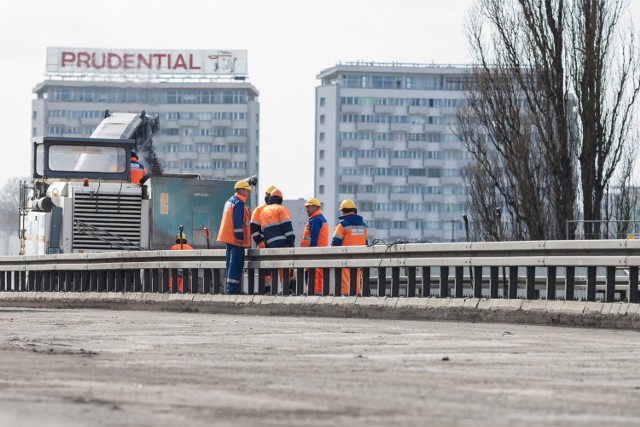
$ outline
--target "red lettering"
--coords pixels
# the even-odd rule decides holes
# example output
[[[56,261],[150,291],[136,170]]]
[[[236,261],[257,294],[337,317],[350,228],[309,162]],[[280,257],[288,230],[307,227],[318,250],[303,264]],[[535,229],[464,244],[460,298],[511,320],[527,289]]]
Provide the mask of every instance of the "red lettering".
[[[104,68],[106,64],[106,60],[105,56],[107,56],[103,53],[101,54],[102,60],[102,61],[99,65],[96,60],[96,55],[94,52],[91,56],[91,64],[94,69],[100,69]]]
[[[200,66],[195,66],[193,63],[193,54],[189,54],[189,69],[196,70],[202,69],[201,68]]]
[[[171,58],[171,54],[167,54],[167,67],[166,65],[167,70],[170,70],[171,68],[171,63],[172,65]]]
[[[76,59],[76,57],[75,53],[71,52],[62,52],[61,59],[61,66],[64,67],[68,64],[74,64]]]
[[[165,56],[166,58],[166,54],[154,54],[153,56],[157,59],[156,64],[156,68],[159,69],[162,67],[162,60]]]
[[[86,52],[79,52],[77,55],[77,67],[80,68],[84,64],[87,68],[91,68],[89,63],[90,57],[90,55]]]
[[[132,54],[124,54],[124,69],[129,69],[134,68],[133,57],[135,56]]]
[[[144,55],[138,53],[137,58],[137,67],[138,69],[142,68],[143,63],[145,65],[147,69],[151,69],[152,67],[152,61],[153,55],[150,54],[147,59]]]
[[[187,67],[183,56],[182,54],[179,54],[173,67],[173,69],[182,68],[186,70]]]
[[[109,53],[107,56],[107,65],[109,69],[115,69],[120,68],[122,64],[122,60],[120,56],[114,53]]]

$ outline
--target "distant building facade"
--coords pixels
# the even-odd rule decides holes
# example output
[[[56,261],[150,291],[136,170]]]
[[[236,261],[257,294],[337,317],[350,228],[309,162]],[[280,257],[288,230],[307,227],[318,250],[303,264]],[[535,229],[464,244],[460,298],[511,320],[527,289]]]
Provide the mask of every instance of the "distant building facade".
[[[156,151],[165,173],[197,174],[206,179],[238,179],[259,174],[259,94],[255,87],[247,81],[246,51],[216,50],[171,51],[151,50],[121,50],[58,48],[48,48],[46,80],[38,84],[33,91],[36,97],[32,102],[32,136],[89,136],[103,118],[106,109],[116,112],[138,112],[144,109],[149,114],[159,114],[161,131],[153,138]]]
[[[465,234],[462,216],[466,209],[466,192],[461,171],[470,158],[456,134],[456,107],[466,102],[462,87],[469,78],[464,67],[430,65],[366,63],[345,63],[324,70],[316,77],[322,82],[316,87],[315,106],[315,194],[323,203],[324,213],[331,226],[335,225],[340,201],[347,198],[356,200],[358,211],[368,224],[370,240],[377,238],[387,241],[464,241]]]

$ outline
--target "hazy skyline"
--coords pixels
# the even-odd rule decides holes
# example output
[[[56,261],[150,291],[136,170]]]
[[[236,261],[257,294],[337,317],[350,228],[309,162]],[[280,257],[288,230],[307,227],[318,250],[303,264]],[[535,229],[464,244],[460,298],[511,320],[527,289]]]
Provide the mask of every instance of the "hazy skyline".
[[[285,198],[304,198],[313,196],[314,108],[316,77],[319,72],[340,62],[359,61],[450,64],[468,64],[470,59],[462,26],[473,0],[369,0],[281,1],[247,0],[243,2],[198,1],[185,3],[185,7],[177,7],[175,1],[98,3],[75,0],[35,1],[5,4],[0,19],[0,35],[3,39],[0,60],[2,95],[0,109],[3,125],[2,145],[7,159],[0,169],[0,183],[14,176],[27,176],[30,172],[31,102],[34,97],[32,89],[44,79],[47,46],[112,48],[165,49],[247,49],[249,80],[260,93],[260,191],[273,183],[282,188]],[[640,0],[631,0],[635,24],[640,22]]]

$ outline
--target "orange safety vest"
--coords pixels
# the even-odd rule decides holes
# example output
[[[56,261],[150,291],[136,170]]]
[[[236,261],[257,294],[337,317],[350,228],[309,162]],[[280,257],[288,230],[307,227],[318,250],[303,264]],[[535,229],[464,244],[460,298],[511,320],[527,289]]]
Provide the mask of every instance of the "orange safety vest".
[[[329,240],[329,231],[328,224],[321,211],[319,210],[313,214],[309,217],[309,221],[305,225],[302,236],[301,247],[309,247],[311,238],[310,229],[311,221],[318,216],[323,216],[317,220],[322,220],[322,223],[320,231],[318,235],[317,247],[328,246]]]
[[[229,244],[234,246],[238,246],[238,240],[242,240],[242,247],[250,247],[250,220],[249,209],[246,205],[247,198],[237,193],[235,193],[225,204],[220,227],[217,239],[220,242]],[[241,224],[234,225],[233,214],[235,206],[242,203],[243,213],[243,218]],[[236,236],[236,232],[242,233],[242,239],[238,239]]]
[[[334,242],[336,237],[341,238],[341,242],[340,246],[363,246],[367,244],[367,228],[365,224],[353,224],[349,221],[344,219],[353,213],[350,213],[340,217],[340,221],[334,230]],[[350,269],[343,267],[341,277],[341,288],[340,293],[343,295],[348,294],[350,286]],[[356,269],[356,294],[360,294],[361,288],[360,282],[361,280],[361,274],[360,269]]]
[[[257,247],[261,248],[265,248],[263,233],[261,227],[260,219],[262,210],[268,205],[264,203],[254,209],[252,213],[251,218],[250,224],[252,238],[256,243]],[[255,241],[258,239],[259,243]]]
[[[309,221],[305,225],[302,237],[301,247],[309,247],[311,238],[310,227],[312,219],[323,221],[320,229],[317,240],[317,247],[324,247],[328,246],[329,230],[328,224],[320,209],[309,217]],[[314,293],[319,295],[322,291],[323,285],[323,271],[320,267],[315,270],[315,276]],[[319,216],[322,218],[315,218]]]

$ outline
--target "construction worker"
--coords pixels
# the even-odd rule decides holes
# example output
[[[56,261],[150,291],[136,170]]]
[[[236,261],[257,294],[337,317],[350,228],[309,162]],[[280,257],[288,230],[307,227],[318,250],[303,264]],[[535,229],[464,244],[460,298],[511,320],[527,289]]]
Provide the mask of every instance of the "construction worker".
[[[311,198],[306,201],[304,206],[309,218],[304,229],[301,242],[301,247],[324,247],[328,246],[328,223],[321,210],[321,204],[319,200],[315,198]],[[318,268],[315,271],[315,282],[313,291],[309,290],[309,294],[317,293],[322,293],[323,275],[322,269]]]
[[[335,228],[331,246],[363,246],[367,244],[367,227],[361,216],[357,214],[356,206],[353,200],[347,199],[340,204],[341,215],[339,221]],[[350,270],[346,268],[342,270],[341,288],[340,295],[349,293],[350,277]],[[360,269],[357,270],[356,294],[360,294]]]
[[[249,225],[250,221],[249,209],[246,204],[251,192],[251,185],[245,180],[240,180],[234,185],[235,193],[225,204],[219,232],[217,239],[218,241],[226,244],[226,294],[239,294],[244,264],[245,248],[250,247],[250,229]]]
[[[267,201],[267,206],[263,208],[260,214],[260,225],[264,237],[264,241],[266,248],[272,248],[295,247],[295,236],[290,217],[290,212],[286,207],[282,205],[283,197],[282,192],[278,189],[274,189]],[[294,274],[292,269],[289,276],[290,280],[290,286],[294,287]],[[282,279],[282,271],[280,271],[280,279]],[[272,284],[277,287],[277,282]]]
[[[130,179],[131,183],[136,184],[142,185],[147,181],[148,177],[147,171],[145,167],[142,163],[138,161],[138,156],[135,151],[131,151],[130,166]]]
[[[181,230],[176,236],[176,243],[171,248],[171,250],[194,250],[187,242],[186,236]],[[178,292],[181,293],[183,292],[183,278],[182,280],[183,273],[182,269],[178,269],[178,276],[177,280],[178,286]],[[170,293],[172,290],[172,279],[169,275],[169,280],[168,287]]]

